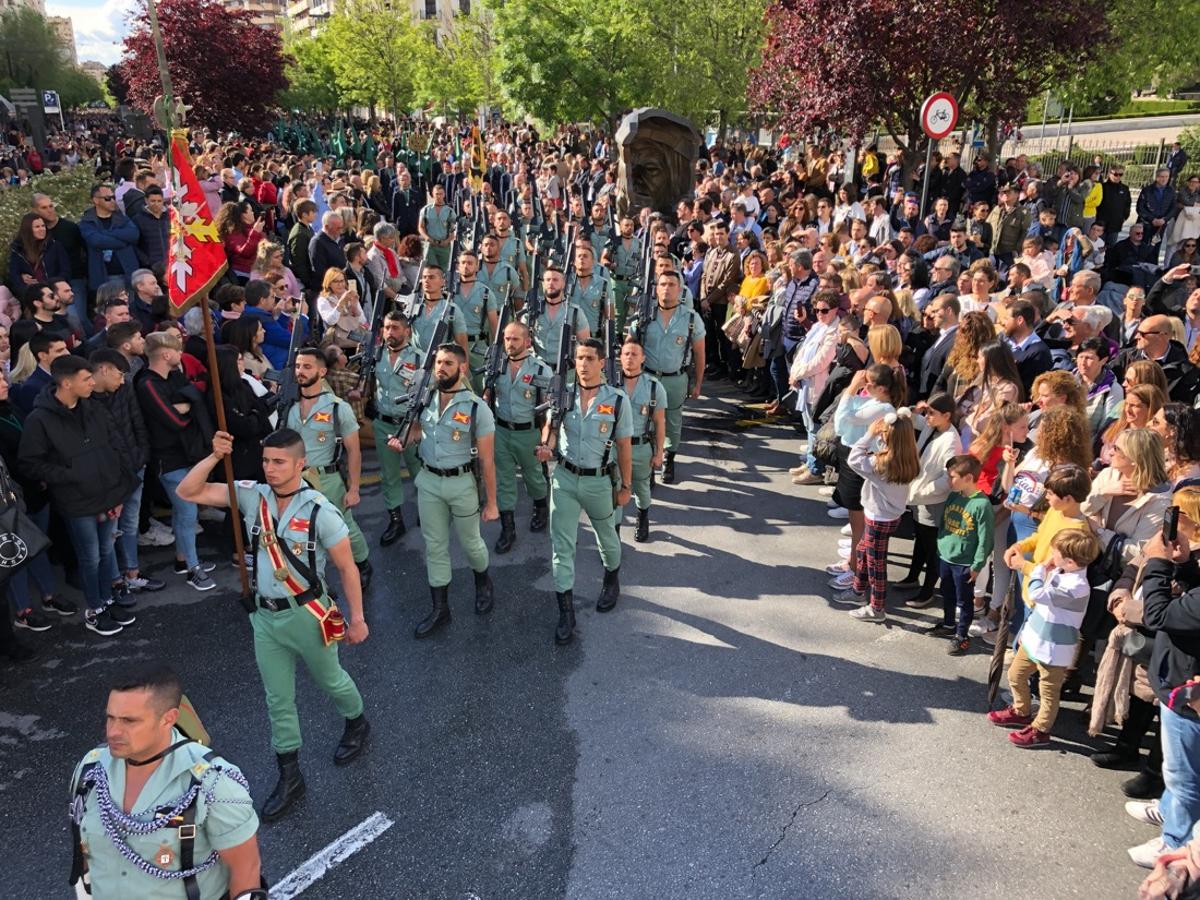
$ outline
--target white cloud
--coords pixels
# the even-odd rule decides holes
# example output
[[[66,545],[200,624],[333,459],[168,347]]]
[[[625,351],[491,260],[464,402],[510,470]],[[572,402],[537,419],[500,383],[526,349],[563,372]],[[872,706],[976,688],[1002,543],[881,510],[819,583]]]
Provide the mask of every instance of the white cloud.
[[[133,0],[62,0],[46,0],[47,15],[69,16],[72,20],[76,40],[77,56],[80,61],[97,60],[109,66],[120,59],[122,42],[128,30],[128,18],[135,5]]]

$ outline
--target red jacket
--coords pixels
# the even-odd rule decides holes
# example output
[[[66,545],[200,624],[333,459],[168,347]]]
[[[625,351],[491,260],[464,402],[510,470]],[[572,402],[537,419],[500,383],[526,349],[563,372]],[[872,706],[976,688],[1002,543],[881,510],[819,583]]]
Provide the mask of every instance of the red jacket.
[[[258,245],[263,240],[264,234],[252,228],[235,230],[224,239],[224,248],[228,257],[230,266],[235,272],[247,273],[251,271],[256,257]]]

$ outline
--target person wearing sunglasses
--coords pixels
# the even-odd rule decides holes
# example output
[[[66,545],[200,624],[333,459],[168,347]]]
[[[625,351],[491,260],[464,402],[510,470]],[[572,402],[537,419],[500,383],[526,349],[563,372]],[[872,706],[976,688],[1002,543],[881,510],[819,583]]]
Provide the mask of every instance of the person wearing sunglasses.
[[[111,184],[94,185],[91,191],[92,208],[85,211],[79,222],[80,231],[87,249],[88,287],[92,292],[114,278],[123,280],[128,286],[132,275],[140,266],[136,249],[140,234],[135,223],[118,210],[115,192]]]
[[[1118,164],[1109,169],[1108,174],[1102,183],[1102,198],[1096,210],[1096,221],[1104,224],[1104,239],[1107,245],[1111,246],[1117,242],[1121,231],[1132,210],[1132,198],[1128,187],[1123,183],[1124,169]]]
[[[809,440],[803,445],[805,462],[789,470],[795,484],[823,484],[825,467],[813,454],[817,424],[813,413],[815,404],[823,391],[838,345],[837,330],[839,298],[834,291],[822,290],[815,294],[812,304],[812,314],[815,321],[809,328],[794,355],[788,374],[789,384],[796,392],[796,408],[801,414]]]

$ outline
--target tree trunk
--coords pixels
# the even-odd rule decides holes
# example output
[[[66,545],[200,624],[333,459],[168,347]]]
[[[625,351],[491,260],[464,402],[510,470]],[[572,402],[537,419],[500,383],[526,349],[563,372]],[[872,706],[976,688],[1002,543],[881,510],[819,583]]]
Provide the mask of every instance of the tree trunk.
[[[724,144],[725,139],[728,126],[727,115],[726,110],[720,109],[718,112],[718,127],[717,140]]]
[[[992,118],[987,123],[985,127],[985,139],[987,150],[992,159],[993,163],[999,164],[1003,161],[999,159],[1002,148],[1002,141],[1000,137],[999,124],[998,120]]]

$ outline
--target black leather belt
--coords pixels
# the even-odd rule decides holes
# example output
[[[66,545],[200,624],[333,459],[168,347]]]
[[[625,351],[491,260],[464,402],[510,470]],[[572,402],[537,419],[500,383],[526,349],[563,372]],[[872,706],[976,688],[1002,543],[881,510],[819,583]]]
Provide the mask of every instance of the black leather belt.
[[[631,440],[631,444],[634,446],[650,443],[652,439],[647,436],[642,436],[638,437],[633,437]]]
[[[307,590],[298,596],[290,596],[283,598],[266,598],[256,594],[255,601],[258,608],[271,612],[277,612],[286,610],[294,606],[298,609],[316,596],[311,590]]]
[[[498,416],[494,416],[495,424],[508,430],[515,431],[524,431],[531,430],[534,426],[534,422],[518,423],[510,422]]]
[[[403,423],[400,417],[383,414],[379,414],[377,418],[385,423],[398,426]]]
[[[335,464],[328,465],[315,467],[320,474],[333,474],[340,473],[339,467]]]
[[[589,477],[594,477],[603,475],[607,476],[607,470],[599,468],[584,468],[576,466],[564,457],[558,456],[558,464],[563,466],[568,471],[578,476]]]
[[[422,466],[423,470],[441,477],[452,477],[468,473],[473,471],[473,464],[469,463],[461,466],[449,469],[441,469],[427,465]]]
[[[658,378],[668,377],[672,377],[684,374],[684,370],[677,370],[673,372],[663,372],[647,369],[648,372]]]

